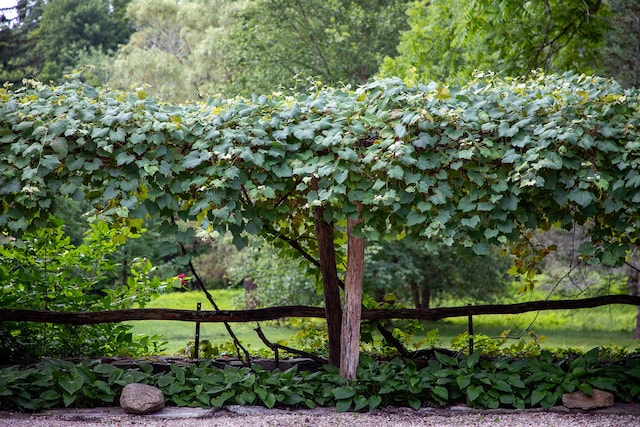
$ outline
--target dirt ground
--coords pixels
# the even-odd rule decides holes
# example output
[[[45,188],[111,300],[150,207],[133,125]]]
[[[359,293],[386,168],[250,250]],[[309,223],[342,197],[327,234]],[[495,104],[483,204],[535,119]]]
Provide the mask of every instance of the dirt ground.
[[[398,427],[428,426],[439,427],[455,426],[562,427],[594,426],[625,427],[640,426],[640,405],[618,404],[611,408],[589,411],[569,410],[561,406],[548,410],[503,410],[481,411],[462,406],[447,408],[423,408],[416,411],[405,408],[387,408],[370,413],[338,413],[332,408],[290,411],[258,407],[230,406],[222,410],[206,410],[198,408],[180,408],[170,407],[151,415],[135,416],[126,414],[118,407],[86,409],[60,409],[31,414],[0,411],[0,426],[23,427],[102,427],[107,426],[134,427],[264,427],[330,427],[343,426]]]

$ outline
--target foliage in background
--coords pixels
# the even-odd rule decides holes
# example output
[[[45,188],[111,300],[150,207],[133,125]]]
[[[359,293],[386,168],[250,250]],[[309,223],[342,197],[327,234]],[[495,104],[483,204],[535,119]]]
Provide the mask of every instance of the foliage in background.
[[[110,63],[102,63],[101,70],[106,76],[105,82],[114,87],[129,90],[142,86],[153,97],[174,103],[197,100],[199,96],[220,93],[228,77],[225,73],[223,63],[228,55],[221,45],[235,19],[234,14],[245,7],[245,1],[218,0],[213,1],[203,0],[178,1],[174,0],[141,0],[132,2],[127,11],[127,16],[136,30],[127,44],[121,48]]]
[[[196,238],[194,241],[194,246],[201,254],[193,258],[193,264],[196,271],[208,289],[220,289],[234,287],[240,284],[238,279],[232,276],[232,270],[242,257],[237,248],[233,245],[231,236],[212,233],[201,232],[196,234]]]
[[[377,301],[382,301],[385,294],[393,293],[401,302],[413,304],[415,308],[429,308],[432,299],[444,296],[452,296],[460,301],[491,302],[504,295],[510,290],[510,282],[506,273],[512,260],[499,256],[497,248],[491,248],[489,255],[480,257],[463,248],[448,247],[443,245],[435,248],[428,248],[418,244],[409,244],[405,241],[383,242],[367,246],[364,289],[374,295]]]
[[[25,236],[19,241],[5,239],[0,247],[0,307],[41,310],[64,311],[90,311],[120,309],[138,306],[143,307],[154,296],[166,290],[172,284],[151,276],[153,269],[150,262],[143,258],[135,259],[127,280],[112,289],[100,287],[101,280],[118,266],[107,258],[128,238],[135,238],[137,234],[125,229],[115,230],[101,222],[92,224],[81,245],[73,245],[65,234],[61,222],[57,221],[51,227],[41,228]],[[156,337],[133,336],[128,325],[110,323],[80,326],[59,324],[7,322],[0,331],[0,359],[2,363],[28,360],[40,357],[131,355],[140,355],[161,350]]]
[[[14,20],[4,19],[0,23],[0,81],[8,81],[18,85],[24,78],[36,76],[41,66],[42,58],[38,58],[35,54],[35,47],[38,40],[32,35],[38,27],[41,20],[44,1],[40,0],[18,0]]]
[[[251,2],[240,13],[225,42],[225,70],[228,74],[231,94],[268,93],[278,89],[299,91],[307,89],[307,78],[315,78],[328,85],[347,84],[361,84],[376,73],[383,58],[395,52],[400,31],[405,28],[407,0],[367,0],[363,1],[309,0],[262,0]]]
[[[547,251],[544,257],[540,262],[535,278],[537,289],[544,292],[538,296],[543,299],[545,294],[562,298],[573,297],[590,297],[609,294],[623,294],[633,290],[629,282],[634,270],[627,264],[635,261],[634,251],[629,253],[625,265],[616,267],[589,264],[580,254],[579,247],[588,240],[588,231],[581,227],[576,227],[570,230],[549,230],[545,232],[531,233],[529,241],[534,251]]]
[[[0,26],[0,49],[2,49],[0,75],[0,81],[8,81],[18,84],[25,78],[38,78],[42,80],[60,82],[64,73],[69,73],[78,63],[79,58],[87,52],[111,53],[128,40],[132,30],[124,16],[125,11],[130,0],[58,0],[54,1],[18,1],[18,22]]]
[[[623,87],[640,87],[640,50],[637,45],[640,38],[640,3],[634,0],[608,0],[607,3],[611,10],[609,27],[605,36],[606,42],[601,54],[604,65],[603,75],[613,76]]]
[[[470,2],[463,0],[421,0],[413,3],[408,10],[410,30],[402,34],[397,50],[399,55],[386,57],[379,73],[384,76],[398,76],[422,82],[436,81],[460,84],[468,81],[477,69],[482,72],[495,72],[503,76],[521,76],[538,69],[552,73],[561,73],[571,70],[590,74],[601,70],[597,67],[602,61],[598,48],[602,46],[608,25],[606,17],[606,5],[600,0],[556,0],[543,2],[514,0],[502,1],[487,0]]]
[[[218,368],[207,362],[189,366],[172,365],[169,372],[153,374],[152,364],[139,363],[136,369],[124,369],[90,360],[76,364],[58,360],[44,359],[41,364],[31,368],[9,367],[0,370],[0,408],[33,411],[57,407],[94,407],[113,403],[125,385],[133,382],[151,384],[162,389],[167,405],[199,407],[220,407],[233,404],[286,408],[331,406],[340,411],[360,411],[392,406],[419,408],[423,406],[445,406],[463,403],[476,408],[550,408],[559,402],[563,393],[580,390],[591,396],[594,388],[612,391],[617,402],[638,402],[640,395],[640,361],[636,354],[619,359],[601,359],[602,352],[596,348],[579,356],[555,358],[548,350],[535,357],[521,358],[500,357],[488,359],[477,352],[467,356],[452,357],[438,352],[421,369],[412,361],[397,359],[379,362],[362,355],[355,382],[344,380],[335,367],[327,366],[316,372],[298,371],[295,367],[285,371],[267,371],[257,366],[250,368]]]
[[[255,283],[256,287],[254,296],[257,300],[257,307],[270,307],[286,305],[307,305],[316,306],[322,304],[322,297],[318,290],[317,271],[305,263],[301,263],[298,259],[288,257],[280,252],[266,240],[256,238],[251,240],[251,244],[240,252],[240,258],[230,272],[230,278],[234,283],[246,280]]]

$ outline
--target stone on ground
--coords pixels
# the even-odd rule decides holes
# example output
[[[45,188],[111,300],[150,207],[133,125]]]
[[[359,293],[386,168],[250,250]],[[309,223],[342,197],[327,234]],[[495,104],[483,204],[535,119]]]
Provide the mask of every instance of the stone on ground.
[[[614,395],[609,392],[597,389],[593,389],[593,395],[589,396],[581,391],[578,391],[570,393],[565,393],[562,397],[562,402],[565,407],[572,409],[579,409],[586,410],[610,407],[614,405]]]
[[[126,413],[135,414],[148,414],[162,410],[164,407],[164,396],[161,390],[152,386],[144,384],[133,383],[125,386],[120,397],[120,405]]]

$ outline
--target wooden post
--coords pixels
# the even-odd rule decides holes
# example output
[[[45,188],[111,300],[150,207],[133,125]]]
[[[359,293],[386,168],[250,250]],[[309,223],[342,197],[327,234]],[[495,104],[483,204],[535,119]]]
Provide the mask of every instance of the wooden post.
[[[314,209],[315,231],[318,245],[319,259],[323,289],[328,336],[329,364],[339,367],[341,358],[341,337],[342,309],[340,295],[340,287],[337,269],[334,236],[334,227],[324,219],[324,207],[319,206]],[[313,189],[317,190],[317,178],[314,178],[312,182]]]
[[[474,351],[474,339],[473,334],[474,336],[473,320],[473,316],[470,312],[468,315],[468,324],[469,344],[469,354],[472,354]],[[468,304],[469,309],[471,305],[472,304]]]
[[[364,267],[365,238],[353,236],[353,229],[362,219],[347,219],[347,266],[345,278],[345,286],[344,305],[342,322],[340,375],[344,378],[355,379],[359,360],[360,329],[362,304],[362,290]],[[362,205],[358,204],[358,214]]]
[[[194,359],[198,359],[199,357],[199,352],[200,330],[200,322],[195,322],[195,329],[194,350]],[[201,303],[199,302],[198,301],[196,309],[197,311],[201,311]]]

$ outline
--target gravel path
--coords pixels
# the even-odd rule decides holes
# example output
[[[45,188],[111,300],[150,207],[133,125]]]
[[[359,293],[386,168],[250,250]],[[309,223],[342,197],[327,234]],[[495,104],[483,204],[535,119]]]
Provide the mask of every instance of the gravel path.
[[[252,407],[232,407],[218,412],[188,408],[168,408],[156,414],[144,416],[125,415],[120,408],[101,408],[86,410],[57,410],[34,414],[0,412],[0,426],[23,427],[102,427],[109,426],[130,427],[288,427],[344,427],[357,426],[380,427],[403,427],[426,426],[442,427],[455,426],[491,426],[518,427],[522,426],[549,427],[607,426],[614,427],[640,427],[640,409],[632,406],[618,407],[603,411],[585,412],[567,412],[561,409],[554,409],[550,411],[533,410],[523,411],[477,411],[466,408],[436,409],[427,408],[416,411],[403,408],[389,408],[371,413],[338,413],[333,409],[321,409],[290,412],[282,410],[270,410]]]

